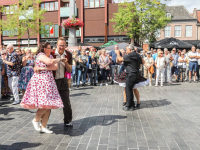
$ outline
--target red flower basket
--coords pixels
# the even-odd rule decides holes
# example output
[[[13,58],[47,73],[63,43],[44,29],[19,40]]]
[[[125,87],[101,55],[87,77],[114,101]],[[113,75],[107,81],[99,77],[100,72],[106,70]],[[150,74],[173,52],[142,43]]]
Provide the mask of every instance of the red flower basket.
[[[63,20],[61,24],[62,27],[64,28],[68,28],[68,29],[72,27],[78,28],[84,26],[83,20],[82,22],[80,19],[76,18],[69,18],[64,20]]]

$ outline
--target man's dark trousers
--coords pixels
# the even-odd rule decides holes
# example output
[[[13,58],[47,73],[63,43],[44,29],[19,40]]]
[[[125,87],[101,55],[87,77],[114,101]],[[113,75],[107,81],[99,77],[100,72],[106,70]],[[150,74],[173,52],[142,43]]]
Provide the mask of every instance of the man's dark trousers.
[[[61,79],[55,80],[57,85],[58,89],[60,95],[64,106],[63,110],[64,118],[64,124],[67,124],[71,122],[72,120],[72,112],[71,105],[69,97],[69,94],[68,81],[65,77],[64,79]]]
[[[126,92],[127,102],[126,107],[131,108],[131,107],[135,107],[134,100],[133,88],[134,86],[137,82],[139,73],[130,73],[132,74],[127,74],[126,79]]]

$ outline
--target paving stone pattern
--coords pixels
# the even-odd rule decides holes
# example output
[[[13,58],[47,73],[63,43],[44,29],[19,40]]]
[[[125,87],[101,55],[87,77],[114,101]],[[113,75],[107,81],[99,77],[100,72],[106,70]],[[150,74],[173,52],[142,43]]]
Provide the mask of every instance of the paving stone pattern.
[[[102,86],[92,87],[88,86],[73,90],[70,94],[71,101],[73,109],[73,121],[74,125],[73,129],[67,128],[63,126],[63,114],[61,109],[52,110],[48,126],[52,130],[54,131],[54,134],[43,134],[36,131],[34,129],[31,122],[34,117],[36,110],[28,110],[24,109],[19,105],[13,106],[9,100],[3,99],[3,107],[0,107],[0,149],[17,150],[27,149],[28,150],[88,150],[191,150],[200,150],[200,96],[199,83],[176,83],[170,86],[158,87],[145,87],[139,88],[141,99],[141,109],[133,111],[126,112],[122,110],[123,94],[123,89],[117,85]]]

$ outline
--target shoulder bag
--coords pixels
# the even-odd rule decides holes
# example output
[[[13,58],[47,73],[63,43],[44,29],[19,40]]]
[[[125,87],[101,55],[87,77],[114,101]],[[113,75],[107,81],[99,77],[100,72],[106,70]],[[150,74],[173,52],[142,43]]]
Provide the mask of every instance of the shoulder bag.
[[[151,74],[155,73],[154,72],[154,67],[152,66],[148,69]],[[151,64],[149,61],[149,59],[147,58],[149,63]]]

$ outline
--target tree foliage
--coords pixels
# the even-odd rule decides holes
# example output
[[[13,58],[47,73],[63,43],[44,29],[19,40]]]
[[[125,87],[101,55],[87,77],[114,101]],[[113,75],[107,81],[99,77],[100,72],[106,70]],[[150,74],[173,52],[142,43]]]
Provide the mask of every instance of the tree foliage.
[[[124,1],[126,2],[124,2],[120,3],[118,9],[118,13],[115,13],[113,18],[109,21],[114,22],[115,22],[115,26],[113,24],[114,32],[121,34],[122,32],[126,32],[126,35],[132,39],[134,39],[135,42],[140,43],[144,41],[146,39],[151,42],[155,39],[155,35],[158,30],[163,28],[169,23],[171,19],[166,16],[166,12],[165,9],[166,5],[156,1],[157,0],[135,0],[131,2]]]
[[[19,40],[26,32],[28,35],[28,48],[29,46],[29,42],[30,36],[35,35],[38,33],[46,35],[48,31],[44,28],[44,25],[49,24],[49,25],[52,23],[48,22],[41,22],[42,19],[44,19],[43,13],[44,15],[45,11],[44,9],[39,9],[41,8],[37,6],[41,3],[41,0],[15,0],[16,2],[16,4],[10,6],[9,13],[5,6],[1,6],[1,12],[5,14],[7,19],[5,20],[0,20],[1,28],[2,31],[9,31],[9,35],[10,37],[17,36]]]

